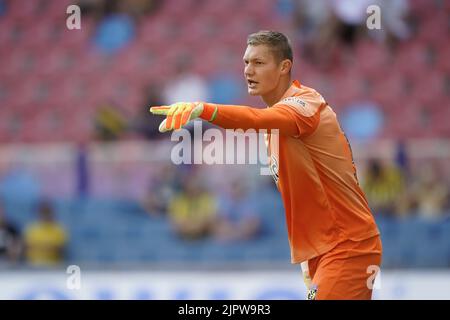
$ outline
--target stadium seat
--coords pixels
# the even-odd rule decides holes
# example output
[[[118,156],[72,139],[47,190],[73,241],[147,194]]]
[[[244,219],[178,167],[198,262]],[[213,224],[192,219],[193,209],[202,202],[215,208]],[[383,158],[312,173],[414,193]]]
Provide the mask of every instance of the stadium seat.
[[[39,11],[39,8],[42,3],[41,1],[33,1],[19,0],[14,1],[9,1],[8,4],[7,11],[8,15],[15,20],[20,21],[28,21],[30,16],[32,17],[37,15]]]

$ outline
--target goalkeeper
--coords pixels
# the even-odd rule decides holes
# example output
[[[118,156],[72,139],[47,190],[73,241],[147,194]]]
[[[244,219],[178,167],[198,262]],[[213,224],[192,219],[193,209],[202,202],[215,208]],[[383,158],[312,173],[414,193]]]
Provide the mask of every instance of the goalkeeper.
[[[371,299],[374,276],[371,272],[378,269],[381,263],[382,246],[378,230],[364,194],[359,185],[349,143],[339,124],[335,113],[319,93],[297,81],[290,81],[293,58],[290,42],[282,33],[270,31],[260,31],[249,36],[244,57],[245,67],[244,71],[249,94],[261,96],[268,108],[260,109],[243,106],[221,105],[203,102],[177,103],[170,106],[153,107],[149,110],[154,114],[167,116],[160,125],[160,132],[179,129],[191,120],[200,118],[226,129],[268,129],[268,151],[271,171],[284,203],[292,263],[301,265],[305,282],[308,288],[308,299]],[[274,134],[270,129],[277,129],[279,134]]]

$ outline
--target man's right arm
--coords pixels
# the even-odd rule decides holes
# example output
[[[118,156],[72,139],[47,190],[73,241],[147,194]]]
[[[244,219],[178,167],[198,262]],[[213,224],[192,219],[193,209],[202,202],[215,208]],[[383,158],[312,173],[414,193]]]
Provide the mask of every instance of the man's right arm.
[[[265,130],[278,129],[280,134],[296,137],[304,137],[314,132],[317,127],[320,120],[320,113],[326,107],[326,103],[315,99],[293,97],[282,101],[269,108],[259,109],[245,106],[229,105],[220,105],[207,103],[203,103],[204,110],[200,116],[201,118],[226,129],[242,129],[246,130],[252,128],[256,130],[267,129]]]
[[[280,106],[274,106],[270,108],[260,109],[245,106],[233,105],[222,105],[207,103],[203,103],[204,107],[204,112],[199,116],[204,120],[206,120],[220,127],[227,129],[241,129],[245,130],[250,129],[260,130],[265,129],[269,131],[275,129],[279,130],[280,134],[292,136],[299,136],[299,131],[294,116],[290,111]]]
[[[289,136],[296,137],[306,136],[314,131],[317,126],[320,119],[320,112],[325,104],[317,105],[301,101],[306,110],[298,109],[297,105],[291,101],[284,101],[283,101],[269,108],[260,109],[236,105],[222,105],[210,103],[188,102],[181,102],[168,106],[155,106],[150,108],[150,112],[157,115],[165,115],[166,119],[160,124],[160,132],[179,129],[185,125],[186,123],[199,117],[216,125],[226,129],[241,129],[246,130],[250,129],[259,130],[278,130],[278,133]]]

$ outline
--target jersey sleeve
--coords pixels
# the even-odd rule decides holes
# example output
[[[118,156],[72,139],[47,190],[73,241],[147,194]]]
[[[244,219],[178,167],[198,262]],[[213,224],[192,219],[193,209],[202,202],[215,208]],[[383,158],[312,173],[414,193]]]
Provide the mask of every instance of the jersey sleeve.
[[[217,107],[217,113],[212,123],[226,129],[244,129],[242,130],[254,129],[257,131],[264,129],[270,131],[275,129],[279,130],[280,134],[295,136],[299,134],[295,118],[292,112],[285,108],[284,107],[274,106],[270,108],[259,109],[246,106],[230,105],[213,105]],[[212,104],[207,104],[207,106],[212,106]]]
[[[298,138],[307,136],[313,133],[319,124],[321,111],[327,104],[319,94],[309,93],[304,95],[285,98],[270,108],[260,109],[245,106],[231,105],[227,105],[205,104],[207,108],[214,109],[217,105],[217,113],[215,117],[211,122],[214,124],[226,129],[241,129],[245,130],[250,129],[260,130],[264,129],[268,131],[278,129],[280,134],[296,137]]]
[[[294,97],[289,97],[282,100],[273,107],[276,107],[282,109],[291,114],[291,117],[295,119],[295,123],[297,127],[297,137],[302,137],[307,136],[313,133],[316,129],[320,121],[320,113],[326,105],[326,103],[321,96],[317,97],[311,96],[292,96]]]

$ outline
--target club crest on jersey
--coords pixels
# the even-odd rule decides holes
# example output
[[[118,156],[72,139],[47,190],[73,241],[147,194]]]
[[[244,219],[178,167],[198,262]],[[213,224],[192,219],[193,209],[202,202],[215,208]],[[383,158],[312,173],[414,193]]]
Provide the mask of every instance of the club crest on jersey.
[[[316,300],[317,290],[318,290],[317,285],[312,285],[310,289],[308,291],[307,300]]]
[[[279,168],[277,160],[275,156],[273,154],[271,157],[271,160],[269,168],[271,172],[273,178],[276,184],[278,184],[279,176],[278,172]]]

